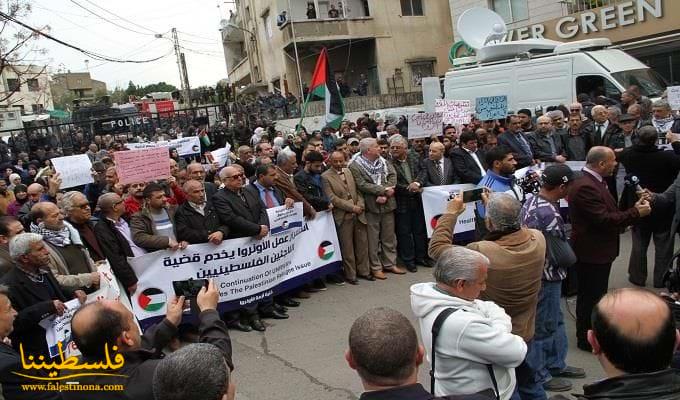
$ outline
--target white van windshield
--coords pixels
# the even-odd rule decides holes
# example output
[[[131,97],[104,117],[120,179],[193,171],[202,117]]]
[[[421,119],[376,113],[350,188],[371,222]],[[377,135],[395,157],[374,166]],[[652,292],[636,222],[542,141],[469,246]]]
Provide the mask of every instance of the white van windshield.
[[[663,78],[649,68],[643,68],[645,69],[640,69],[624,71],[612,73],[612,75],[624,88],[628,88],[633,85],[638,86],[642,95],[649,97],[660,97],[665,89],[667,85]]]

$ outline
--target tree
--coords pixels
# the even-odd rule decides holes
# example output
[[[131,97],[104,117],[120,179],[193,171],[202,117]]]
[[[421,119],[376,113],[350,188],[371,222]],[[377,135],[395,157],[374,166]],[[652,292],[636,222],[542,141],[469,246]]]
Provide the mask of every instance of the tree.
[[[53,102],[55,109],[67,110],[71,110],[73,106],[73,101],[77,98],[73,92],[67,90],[60,95],[54,97]]]
[[[137,94],[137,88],[133,82],[131,81],[130,80],[127,88],[125,91],[126,96],[136,96]]]
[[[31,64],[36,62],[39,56],[43,56],[48,52],[43,48],[37,48],[35,43],[40,38],[40,34],[20,26],[9,19],[15,19],[23,22],[32,10],[30,2],[26,0],[10,0],[4,1],[0,0],[0,10],[9,17],[0,17],[0,76],[6,76],[7,86],[0,84],[0,103],[4,103],[9,106],[21,100],[18,96],[14,96],[22,86],[30,84],[33,88],[36,79],[46,72],[47,65],[36,67]],[[48,24],[35,29],[46,34],[50,29]],[[35,91],[45,91],[45,97],[47,87],[37,87]]]

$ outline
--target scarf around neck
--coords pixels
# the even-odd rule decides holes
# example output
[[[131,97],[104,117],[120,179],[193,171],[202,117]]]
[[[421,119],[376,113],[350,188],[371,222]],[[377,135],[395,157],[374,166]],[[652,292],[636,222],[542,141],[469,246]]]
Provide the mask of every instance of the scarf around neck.
[[[655,128],[656,128],[658,132],[666,132],[670,130],[675,120],[673,116],[669,116],[668,118],[660,119],[652,119],[652,123]]]
[[[82,243],[75,230],[68,222],[64,222],[64,227],[57,231],[46,228],[42,222],[38,225],[31,223],[30,227],[32,232],[42,235],[44,240],[55,246],[62,247],[72,244],[81,245]]]
[[[365,158],[362,154],[354,159],[354,162],[370,176],[374,184],[381,185],[387,176],[387,166],[385,160],[381,157],[377,158],[375,161],[371,161]]]

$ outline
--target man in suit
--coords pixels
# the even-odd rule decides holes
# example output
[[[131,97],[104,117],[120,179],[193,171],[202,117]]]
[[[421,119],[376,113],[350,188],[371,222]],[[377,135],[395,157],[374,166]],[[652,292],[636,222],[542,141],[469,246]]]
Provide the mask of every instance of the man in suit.
[[[277,175],[275,181],[275,186],[282,190],[287,198],[291,198],[296,202],[302,202],[303,206],[303,213],[306,219],[314,219],[316,215],[316,212],[312,206],[298,190],[294,181],[294,176],[298,167],[297,162],[297,157],[295,153],[286,149],[282,149],[277,155],[276,160],[276,169]]]
[[[2,279],[2,283],[10,287],[10,299],[18,314],[14,323],[14,331],[10,336],[14,348],[19,352],[19,344],[23,345],[23,350],[27,357],[32,354],[37,360],[39,355],[44,355],[46,360],[50,359],[45,336],[45,330],[39,324],[42,319],[51,315],[62,315],[66,309],[64,303],[75,297],[83,304],[86,299],[86,294],[81,290],[69,291],[61,288],[49,268],[49,253],[41,235],[33,233],[24,233],[16,236],[10,241],[10,254],[16,265]]]
[[[256,170],[257,180],[244,188],[243,185],[245,178],[244,174],[237,168],[230,166],[223,168],[220,172],[220,177],[225,186],[213,197],[213,205],[222,224],[227,226],[229,230],[228,238],[253,237],[259,240],[266,236],[269,232],[269,223],[266,211],[266,204],[272,203],[278,205],[284,204],[284,199],[281,191],[273,187],[273,181],[275,173],[273,165],[260,165]],[[249,324],[252,329],[259,331],[266,330],[255,307],[251,306],[238,312],[228,313],[228,326],[240,330],[247,330],[243,327]],[[287,314],[274,310],[272,299],[265,299],[258,306],[263,317],[271,316],[278,319],[288,318]],[[261,178],[266,175],[265,180]],[[271,175],[271,185],[269,182]]]
[[[206,173],[202,165],[193,161],[192,163],[187,166],[187,179],[192,179],[197,180],[203,183],[205,190],[206,201],[211,201],[212,197],[214,196],[218,189],[214,183],[205,181]]]
[[[584,133],[590,136],[592,146],[600,146],[604,144],[604,137],[606,133],[612,124],[609,120],[609,114],[606,107],[601,105],[598,105],[593,107],[591,111],[592,123],[584,126]]]
[[[517,170],[534,164],[534,157],[529,143],[525,135],[522,130],[522,124],[519,117],[516,115],[512,115],[507,117],[507,131],[498,136],[498,145],[503,145],[509,148],[513,151],[515,161],[517,162]]]
[[[421,197],[422,188],[417,180],[419,172],[419,162],[416,154],[408,152],[406,139],[400,135],[395,135],[389,138],[391,161],[397,174],[397,183],[395,187],[395,197],[397,205],[395,212],[398,255],[410,272],[417,272],[417,265],[429,267],[433,266],[427,255],[427,237]]]
[[[604,178],[611,176],[617,165],[615,154],[609,147],[595,146],[588,152],[583,175],[573,182],[569,195],[569,208],[572,225],[571,245],[577,257],[576,269],[578,282],[577,301],[577,346],[584,351],[592,351],[587,339],[587,333],[591,326],[591,314],[594,306],[607,291],[610,271],[612,263],[619,253],[619,235],[623,228],[650,214],[651,210],[648,200],[641,199],[630,209],[623,211],[618,210],[616,202],[608,189]]]
[[[354,179],[350,170],[345,167],[346,160],[344,152],[334,151],[328,159],[332,167],[321,175],[323,190],[333,206],[333,215],[337,230],[342,253],[343,269],[347,282],[354,285],[358,284],[357,277],[372,281],[376,279],[371,275],[368,262],[367,233],[367,223],[364,211],[364,198],[358,193]]]
[[[671,234],[671,223],[673,219],[673,207],[659,207],[655,205],[650,216],[632,227],[632,237],[633,241],[628,270],[630,283],[644,287],[647,279],[647,250],[653,236],[655,249],[655,260],[653,276],[653,285],[657,288],[663,288],[663,276],[669,266],[673,251],[673,241],[674,235]],[[672,152],[657,148],[658,133],[653,126],[643,126],[638,133],[639,142],[619,153],[619,162],[624,166],[627,173],[638,177],[640,187],[656,193],[662,193],[672,184],[680,169],[680,158]],[[637,197],[633,189],[629,195]]]
[[[422,160],[419,174],[417,180],[421,187],[448,185],[455,183],[455,171],[450,159],[444,157],[445,147],[441,142],[432,142],[429,147],[429,154],[427,159]]]
[[[460,137],[460,147],[454,148],[451,152],[451,158],[457,181],[461,183],[466,183],[477,184],[486,173],[487,167],[485,161],[485,157],[482,151],[478,150],[478,139],[476,133],[469,131],[464,131]]]
[[[396,241],[394,217],[393,213],[396,208],[395,192],[396,180],[396,173],[393,166],[379,155],[381,150],[375,138],[365,138],[360,141],[360,154],[349,165],[358,190],[364,197],[366,209],[366,216],[368,227],[368,240],[369,260],[373,276],[378,279],[384,280],[386,277],[383,270],[397,274],[402,274],[406,272],[397,266]]]

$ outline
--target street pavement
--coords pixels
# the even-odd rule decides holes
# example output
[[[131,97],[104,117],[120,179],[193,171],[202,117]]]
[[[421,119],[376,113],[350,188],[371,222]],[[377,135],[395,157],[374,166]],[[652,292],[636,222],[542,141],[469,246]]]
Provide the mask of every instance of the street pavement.
[[[237,400],[299,399],[304,400],[333,400],[358,399],[363,389],[356,373],[349,368],[344,358],[349,330],[354,320],[364,312],[374,307],[383,306],[394,308],[411,319],[419,335],[419,330],[410,308],[409,287],[414,283],[432,281],[431,269],[420,268],[418,272],[400,276],[388,274],[388,280],[371,282],[361,280],[358,286],[345,285],[341,287],[329,284],[328,291],[312,294],[312,299],[302,300],[302,307],[289,309],[290,320],[266,320],[267,331],[263,333],[244,333],[231,331],[235,370],[233,376],[237,386]],[[586,369],[587,379],[573,380],[573,393],[582,393],[582,385],[605,377],[595,356],[577,349],[575,343],[575,325],[574,321],[575,301],[570,300],[568,305],[563,300],[563,308],[570,345],[568,364]],[[627,268],[631,245],[630,230],[622,235],[621,253],[613,265],[610,288],[630,287],[627,277]],[[425,361],[419,372],[420,382],[429,389],[429,364]],[[653,266],[653,250],[648,253],[649,265]],[[651,288],[651,279],[647,283]]]

